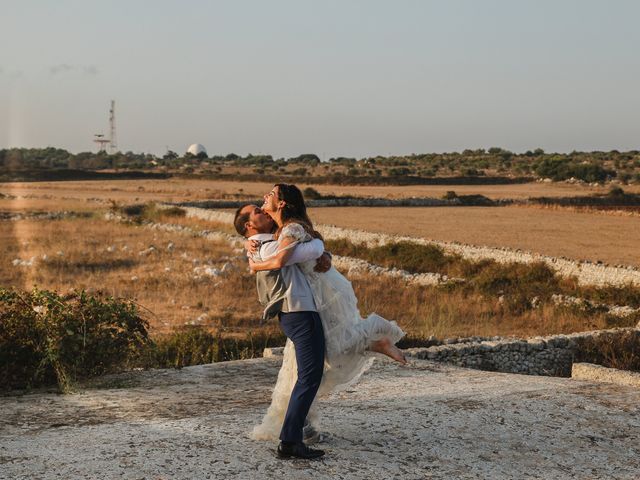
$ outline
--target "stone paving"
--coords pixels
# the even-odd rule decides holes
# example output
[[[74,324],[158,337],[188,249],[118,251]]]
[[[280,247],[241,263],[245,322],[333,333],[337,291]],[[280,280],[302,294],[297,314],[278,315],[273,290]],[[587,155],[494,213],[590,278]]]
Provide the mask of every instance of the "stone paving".
[[[640,390],[632,387],[558,378],[484,372],[413,359],[406,368],[379,358],[356,386],[320,402],[324,419],[322,430],[331,435],[323,445],[328,455],[321,461],[280,461],[274,457],[274,444],[250,440],[247,434],[265,411],[281,358],[274,357],[189,367],[181,370],[153,370],[105,377],[71,395],[47,393],[0,397],[0,479],[9,479],[305,479],[367,479],[390,478],[413,479],[572,479],[631,479],[640,478]]]

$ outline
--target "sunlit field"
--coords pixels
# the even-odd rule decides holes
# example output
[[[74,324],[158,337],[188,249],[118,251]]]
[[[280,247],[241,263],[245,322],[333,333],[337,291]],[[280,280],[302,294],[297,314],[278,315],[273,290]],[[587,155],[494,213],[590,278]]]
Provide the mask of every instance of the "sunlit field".
[[[164,332],[185,324],[200,325],[228,333],[237,333],[237,324],[244,329],[258,324],[260,309],[254,291],[254,280],[246,270],[246,263],[239,252],[225,243],[106,221],[98,217],[94,218],[42,221],[0,222],[0,237],[6,248],[0,262],[0,284],[28,289],[34,286],[64,292],[74,289],[84,289],[122,298],[133,298],[139,303],[154,332]]]
[[[339,208],[310,208],[311,218],[318,223],[335,225],[355,229],[420,237],[444,241],[454,241],[470,244],[521,249],[552,256],[603,262],[614,265],[618,264],[640,266],[640,216],[625,216],[557,209],[545,209],[533,207],[343,207]]]
[[[99,291],[116,297],[134,299],[149,322],[152,334],[167,333],[186,324],[200,326],[220,336],[241,338],[256,333],[278,334],[277,323],[260,323],[261,308],[257,301],[254,278],[248,271],[241,249],[225,241],[214,241],[194,235],[204,230],[231,233],[230,225],[190,218],[157,214],[153,221],[191,228],[187,233],[154,229],[135,223],[122,223],[104,218],[105,209],[98,209],[90,215],[72,219],[0,221],[0,238],[7,251],[0,261],[0,285],[29,289],[35,286],[64,293],[74,289],[85,289],[91,292]],[[411,285],[403,281],[391,281],[387,277],[359,274],[352,278],[363,316],[374,311],[398,322],[412,338],[488,335],[530,335],[577,331],[627,324],[632,320],[614,319],[600,312],[586,312],[547,304],[540,308],[517,311],[505,307],[497,296],[476,295],[460,290],[429,286]]]
[[[160,201],[177,201],[219,199],[259,198],[271,189],[272,183],[226,181],[174,178],[164,179],[77,181],[9,183],[0,183],[0,193],[24,196],[29,195],[37,198],[54,199],[96,199],[132,202],[153,200]],[[430,197],[439,198],[449,191],[454,191],[460,195],[481,194],[493,199],[521,199],[531,197],[581,196],[608,192],[608,187],[603,186],[595,187],[586,185],[536,182],[524,184],[506,185],[444,185],[382,186],[311,185],[323,195],[352,195],[364,197],[396,198],[419,197]],[[640,185],[631,185],[623,187],[629,192],[640,192]],[[301,189],[310,185],[300,184]]]

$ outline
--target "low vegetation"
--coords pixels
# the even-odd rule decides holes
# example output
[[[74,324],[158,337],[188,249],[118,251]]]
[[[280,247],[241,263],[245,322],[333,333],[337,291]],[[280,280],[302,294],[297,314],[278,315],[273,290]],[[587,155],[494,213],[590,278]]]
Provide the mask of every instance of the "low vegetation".
[[[575,279],[560,278],[547,264],[540,262],[528,264],[520,263],[501,263],[487,259],[475,262],[465,259],[458,255],[448,254],[438,245],[425,245],[408,242],[389,243],[381,246],[369,247],[365,243],[357,244],[345,238],[334,240],[325,240],[326,248],[335,254],[363,259],[373,264],[407,271],[413,273],[438,273],[455,278],[463,278],[465,282],[444,287],[448,289],[457,289],[491,298],[498,298],[512,313],[518,313],[531,308],[542,302],[548,302],[555,293],[583,298],[597,304],[626,305],[640,309],[640,288],[632,285],[599,287],[580,286]]]
[[[50,291],[35,289],[29,292],[12,289],[0,288],[0,390],[23,389],[55,385],[62,391],[69,391],[79,381],[106,374],[137,368],[179,368],[190,365],[258,357],[266,347],[284,344],[284,336],[280,334],[249,334],[242,339],[219,336],[199,326],[180,327],[169,333],[150,336],[148,320],[144,318],[145,309],[130,300],[113,298],[99,294],[91,295],[84,291],[63,295]]]
[[[597,338],[592,338],[585,342],[578,351],[574,360],[576,362],[584,362],[593,363],[611,368],[640,372],[640,333],[636,331],[630,331],[618,336],[608,336],[604,335]]]
[[[585,196],[555,197],[538,197],[530,198],[527,203],[548,206],[579,207],[603,208],[610,207],[635,207],[640,208],[640,195],[626,192],[620,187],[614,187],[606,194]]]
[[[25,388],[56,384],[65,392],[78,379],[119,371],[133,366],[148,340],[148,322],[140,316],[134,303],[113,298],[88,295],[83,291],[62,296],[54,292],[35,289],[30,292],[0,288],[0,388],[6,389]]]
[[[285,340],[276,323],[260,324],[260,307],[255,296],[254,278],[248,271],[241,252],[225,241],[211,241],[195,235],[147,228],[146,221],[189,226],[195,230],[220,229],[220,225],[187,217],[184,208],[161,209],[147,204],[112,207],[132,221],[123,223],[104,220],[104,210],[90,216],[44,220],[0,221],[0,239],[6,251],[0,260],[0,358],[0,388],[26,388],[56,384],[63,390],[71,388],[77,380],[129,368],[180,367],[198,363],[255,357],[267,346],[282,346]],[[408,334],[400,346],[419,345],[429,337],[514,335],[529,336],[633,325],[640,319],[637,315],[619,319],[598,308],[588,309],[553,304],[549,297],[555,293],[587,297],[595,302],[640,306],[640,293],[636,287],[585,288],[570,279],[559,279],[545,264],[499,264],[493,261],[471,262],[434,246],[401,242],[371,248],[345,240],[327,241],[327,247],[337,254],[362,258],[375,264],[417,272],[437,272],[466,280],[443,287],[424,287],[364,274],[352,279],[362,314],[374,312],[397,321]]]
[[[65,150],[50,147],[43,149],[27,149],[13,148],[0,150],[0,166],[5,173],[0,181],[35,179],[44,171],[61,172],[65,175],[80,178],[83,170],[138,169],[159,173],[234,179],[244,181],[286,180],[292,182],[350,184],[430,184],[439,180],[472,183],[500,183],[529,181],[536,178],[547,178],[557,181],[574,179],[586,182],[602,182],[616,178],[624,183],[640,181],[640,151],[630,151],[547,153],[540,148],[522,153],[515,153],[499,147],[468,149],[461,152],[431,153],[391,156],[375,156],[363,158],[335,157],[322,161],[316,154],[304,154],[288,158],[274,158],[270,155],[252,155],[242,156],[232,153],[208,157],[204,155],[194,156],[187,154],[183,156],[171,151],[160,157],[149,154],[138,154],[131,152],[119,152],[114,154],[85,152],[73,154]]]

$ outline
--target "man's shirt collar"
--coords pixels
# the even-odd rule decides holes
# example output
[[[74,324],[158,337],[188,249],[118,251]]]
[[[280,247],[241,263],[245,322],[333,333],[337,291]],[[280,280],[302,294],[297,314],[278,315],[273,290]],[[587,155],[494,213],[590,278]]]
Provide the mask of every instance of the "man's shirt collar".
[[[266,241],[270,241],[274,239],[274,235],[270,233],[258,233],[260,234],[256,234],[249,237],[248,240],[255,240],[263,242]]]

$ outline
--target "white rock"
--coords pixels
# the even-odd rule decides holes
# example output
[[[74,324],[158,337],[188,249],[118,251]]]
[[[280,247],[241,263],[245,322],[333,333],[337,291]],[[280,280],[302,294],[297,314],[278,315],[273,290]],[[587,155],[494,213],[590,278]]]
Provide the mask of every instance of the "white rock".
[[[154,246],[150,246],[150,247],[146,249],[139,252],[138,255],[141,256],[146,256],[156,251],[156,249]]]

